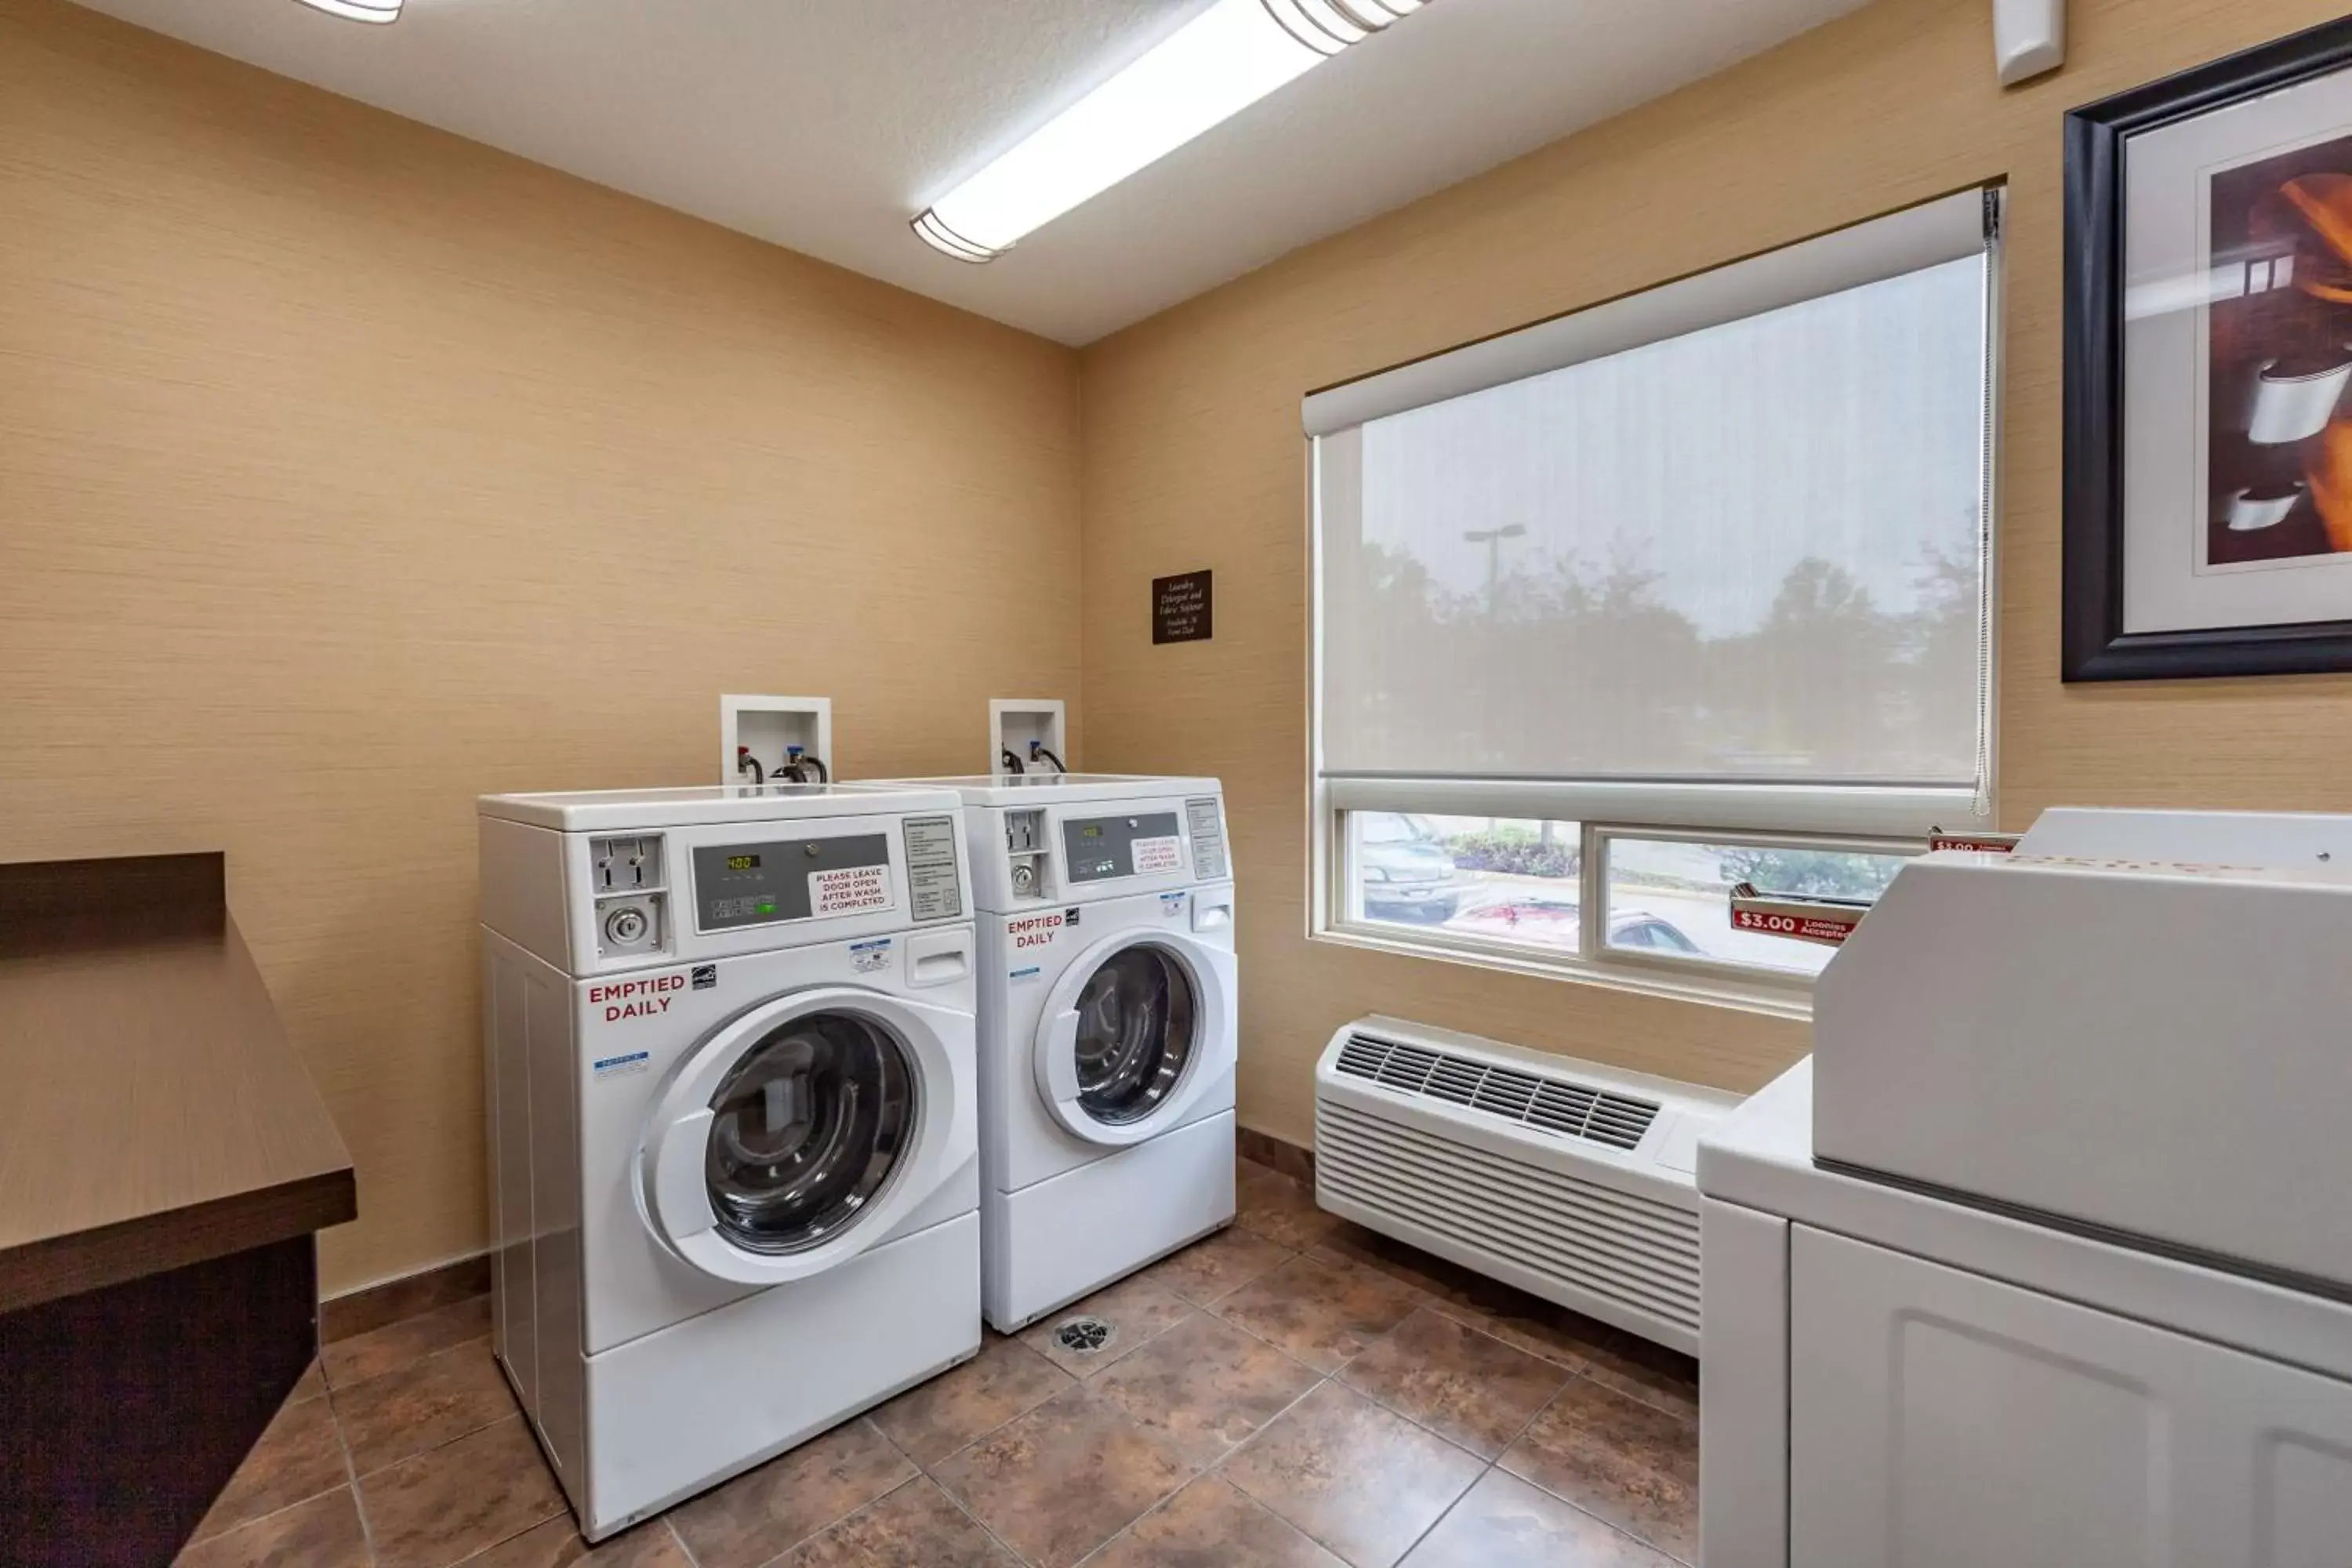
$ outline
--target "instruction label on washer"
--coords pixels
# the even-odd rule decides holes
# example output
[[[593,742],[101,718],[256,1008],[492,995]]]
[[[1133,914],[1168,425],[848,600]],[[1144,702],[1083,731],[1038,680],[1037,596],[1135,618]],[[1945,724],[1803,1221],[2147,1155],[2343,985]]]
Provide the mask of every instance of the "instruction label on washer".
[[[598,1080],[640,1073],[649,1069],[649,1052],[642,1050],[594,1060],[593,1064],[593,1077]]]
[[[1182,867],[1181,838],[1174,836],[1135,839],[1132,844],[1134,872],[1139,875],[1157,874],[1181,870]]]
[[[871,973],[886,967],[890,962],[893,939],[882,938],[853,943],[850,948],[853,968],[856,973]]]
[[[1215,797],[1192,797],[1186,801],[1185,814],[1193,846],[1195,875],[1202,880],[1218,880],[1228,875],[1228,864],[1219,802]]]
[[[904,829],[909,861],[919,864],[933,864],[943,860],[951,864],[955,858],[956,833],[953,820],[944,816],[906,819]]]
[[[914,918],[920,921],[957,918],[962,914],[957,851],[959,832],[955,821],[948,816],[907,819],[903,825],[908,858],[908,877]]]
[[[866,865],[809,872],[810,904],[813,916],[823,917],[891,908],[892,902],[887,869],[886,865]]]

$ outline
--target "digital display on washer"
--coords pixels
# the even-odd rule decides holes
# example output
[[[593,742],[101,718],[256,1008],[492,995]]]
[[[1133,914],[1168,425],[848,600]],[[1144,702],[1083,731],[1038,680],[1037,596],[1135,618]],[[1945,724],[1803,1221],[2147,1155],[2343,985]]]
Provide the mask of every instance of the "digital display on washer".
[[[706,932],[754,925],[886,910],[894,906],[889,837],[874,833],[753,844],[697,847],[692,850],[697,929]]]
[[[1063,825],[1066,877],[1071,884],[1181,870],[1183,866],[1181,832],[1177,814],[1171,811],[1066,820]]]

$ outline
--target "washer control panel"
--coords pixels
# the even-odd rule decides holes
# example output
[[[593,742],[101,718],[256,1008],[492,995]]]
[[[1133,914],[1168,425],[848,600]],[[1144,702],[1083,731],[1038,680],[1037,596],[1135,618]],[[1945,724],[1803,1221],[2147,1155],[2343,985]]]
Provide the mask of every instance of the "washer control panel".
[[[692,852],[696,929],[709,932],[744,927],[887,910],[894,907],[890,839],[883,833],[856,833],[694,847]]]
[[[1184,865],[1181,833],[1176,812],[1163,811],[1066,819],[1062,825],[1067,877],[1075,884],[1139,875],[1154,875],[1182,871]]]

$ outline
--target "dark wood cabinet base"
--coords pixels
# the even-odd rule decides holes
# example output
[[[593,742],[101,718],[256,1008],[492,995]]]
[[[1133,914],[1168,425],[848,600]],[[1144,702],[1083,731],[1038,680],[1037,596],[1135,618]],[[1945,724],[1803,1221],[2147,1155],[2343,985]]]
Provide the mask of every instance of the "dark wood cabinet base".
[[[0,1563],[8,1568],[162,1568],[172,1561],[305,1372],[318,1345],[315,1243],[307,1234],[0,1315]]]

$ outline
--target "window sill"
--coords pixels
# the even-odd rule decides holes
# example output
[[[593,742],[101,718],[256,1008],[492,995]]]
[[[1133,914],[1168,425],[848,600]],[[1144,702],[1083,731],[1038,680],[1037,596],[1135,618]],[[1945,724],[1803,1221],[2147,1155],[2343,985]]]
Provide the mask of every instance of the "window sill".
[[[1401,956],[1433,960],[1488,970],[1555,980],[1803,1022],[1812,1019],[1811,989],[1808,979],[1751,981],[1717,972],[1678,973],[1670,961],[1653,964],[1635,960],[1598,963],[1568,955],[1519,954],[1492,947],[1419,940],[1403,933],[1361,924],[1310,929],[1310,941]]]

